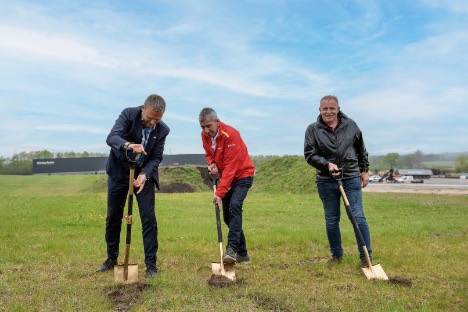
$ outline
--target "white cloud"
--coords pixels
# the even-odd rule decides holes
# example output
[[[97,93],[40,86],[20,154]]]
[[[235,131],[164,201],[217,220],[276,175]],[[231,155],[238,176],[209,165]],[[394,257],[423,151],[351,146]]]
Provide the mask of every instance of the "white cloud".
[[[110,60],[105,60],[99,57],[99,52],[94,48],[77,41],[75,38],[61,34],[47,33],[11,26],[4,25],[0,27],[0,47],[9,50],[13,53],[23,53],[30,54],[37,57],[42,57],[49,58],[54,60],[67,61],[90,64],[102,67],[115,67],[117,63]]]
[[[440,149],[441,138],[448,135],[441,130],[467,123],[465,108],[467,72],[468,29],[461,19],[467,7],[464,1],[447,1],[430,0],[408,4],[380,3],[368,0],[351,1],[267,2],[222,2],[205,0],[184,4],[166,1],[145,4],[144,8],[133,2],[107,4],[92,2],[54,2],[31,5],[28,1],[0,4],[0,85],[1,128],[4,132],[0,144],[8,147],[1,151],[7,154],[35,143],[43,148],[101,148],[106,150],[105,137],[123,107],[140,105],[149,93],[161,93],[169,104],[164,119],[172,129],[166,145],[173,153],[200,152],[198,114],[202,107],[211,106],[217,110],[221,119],[239,129],[251,152],[258,154],[301,154],[304,128],[318,116],[318,100],[325,94],[338,94],[343,110],[362,125],[373,151],[413,149],[415,142],[433,150]],[[462,136],[453,134],[453,148],[465,142]],[[33,125],[20,134],[15,129],[19,125]]]
[[[447,10],[457,15],[463,14],[467,14],[468,12],[468,2],[464,0],[420,0],[423,4],[427,5],[427,6],[439,9]]]
[[[87,125],[81,124],[53,124],[49,125],[35,125],[32,127],[36,130],[42,131],[59,132],[73,132],[87,134],[85,133],[94,134],[103,134],[107,135],[109,133],[110,129]]]

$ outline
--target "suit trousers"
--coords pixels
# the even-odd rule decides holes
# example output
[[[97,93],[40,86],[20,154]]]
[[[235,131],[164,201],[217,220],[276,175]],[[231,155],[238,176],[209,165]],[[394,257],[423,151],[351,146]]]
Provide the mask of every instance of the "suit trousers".
[[[119,252],[120,234],[122,226],[122,220],[129,187],[129,178],[116,181],[108,175],[107,219],[106,217],[106,231],[105,236],[107,247],[108,258],[113,259],[117,259]],[[151,179],[146,182],[142,191],[138,195],[136,193],[139,189],[135,189],[135,194],[139,209],[141,223],[145,257],[145,266],[156,265],[156,256],[158,248],[158,230],[155,211],[155,194],[154,181]]]

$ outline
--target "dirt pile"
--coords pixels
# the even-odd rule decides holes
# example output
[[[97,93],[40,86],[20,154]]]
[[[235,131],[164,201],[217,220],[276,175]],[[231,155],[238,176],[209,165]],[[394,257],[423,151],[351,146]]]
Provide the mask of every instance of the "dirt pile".
[[[208,279],[208,284],[212,286],[219,287],[226,287],[230,285],[235,283],[235,281],[229,279],[228,277],[221,275],[212,274],[209,280]]]
[[[131,311],[132,305],[136,303],[140,296],[143,291],[149,288],[149,284],[142,282],[130,285],[124,285],[118,286],[118,288],[108,292],[107,296],[111,303],[113,311]]]
[[[200,191],[208,191],[211,187],[211,182],[206,167],[198,166],[169,166],[159,168],[160,180],[160,184],[161,186],[159,192],[164,193],[190,193]]]

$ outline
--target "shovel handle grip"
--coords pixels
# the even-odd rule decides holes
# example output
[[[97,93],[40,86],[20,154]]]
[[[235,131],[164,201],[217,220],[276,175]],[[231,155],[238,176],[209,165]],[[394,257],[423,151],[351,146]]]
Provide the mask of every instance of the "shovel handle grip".
[[[329,170],[330,174],[335,180],[340,181],[343,177],[343,169],[341,168],[340,168],[333,170]],[[332,175],[335,173],[339,173],[339,175],[335,176],[336,175]]]

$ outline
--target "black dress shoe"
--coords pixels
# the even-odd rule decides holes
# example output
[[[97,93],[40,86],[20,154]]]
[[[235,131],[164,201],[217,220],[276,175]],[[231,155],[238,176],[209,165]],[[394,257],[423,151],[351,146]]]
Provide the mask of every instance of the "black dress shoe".
[[[104,261],[104,262],[101,266],[97,268],[96,272],[103,272],[107,271],[112,270],[115,265],[117,264],[117,260],[111,259],[109,258]]]
[[[150,265],[148,267],[147,265],[146,273],[146,277],[148,278],[152,278],[157,276],[158,272],[157,268],[155,267],[157,266]]]

